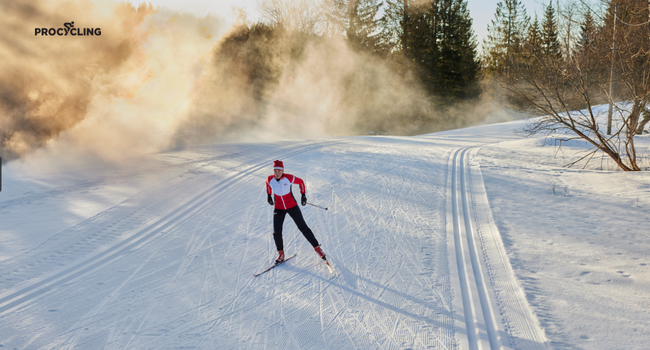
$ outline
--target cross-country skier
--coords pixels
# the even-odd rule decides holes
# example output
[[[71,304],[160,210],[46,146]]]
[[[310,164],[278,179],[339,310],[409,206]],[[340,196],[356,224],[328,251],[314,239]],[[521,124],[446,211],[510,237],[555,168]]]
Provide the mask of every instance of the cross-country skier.
[[[323,252],[318,242],[310,228],[306,224],[291,190],[292,185],[295,184],[299,186],[301,195],[301,203],[304,207],[307,203],[306,194],[306,188],[303,180],[293,175],[284,173],[284,169],[283,162],[279,160],[274,160],[274,175],[269,176],[266,182],[266,188],[268,196],[267,200],[270,205],[275,205],[274,209],[273,224],[274,231],[273,236],[279,254],[275,262],[280,264],[284,259],[282,231],[285,217],[288,213],[294,221],[298,228],[313,247],[318,255],[324,260],[326,260],[326,256]]]

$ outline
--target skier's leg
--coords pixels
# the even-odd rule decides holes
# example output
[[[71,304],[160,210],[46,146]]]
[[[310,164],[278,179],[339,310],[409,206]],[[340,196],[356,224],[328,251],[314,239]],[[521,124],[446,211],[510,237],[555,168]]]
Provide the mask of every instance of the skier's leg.
[[[307,225],[298,206],[295,206],[287,210],[287,211],[296,224],[298,228],[313,247],[319,246],[319,243],[311,230]]]
[[[279,251],[283,250],[283,236],[282,238],[283,223],[287,212],[286,210],[274,209],[273,224],[274,230],[273,235],[277,250]]]

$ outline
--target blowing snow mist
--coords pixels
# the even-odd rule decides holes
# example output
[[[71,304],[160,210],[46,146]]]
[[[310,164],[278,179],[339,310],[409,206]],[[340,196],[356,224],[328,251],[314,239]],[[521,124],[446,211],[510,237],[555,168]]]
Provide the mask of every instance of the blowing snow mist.
[[[0,133],[3,159],[24,158],[35,154],[99,159],[117,163],[124,158],[160,151],[173,146],[203,142],[269,140],[360,134],[377,131],[411,135],[436,119],[430,100],[415,83],[407,81],[381,60],[349,49],[344,39],[302,33],[264,24],[247,25],[240,23],[227,29],[222,19],[189,15],[110,1],[3,1],[0,7],[5,20],[1,23],[0,61]],[[68,31],[73,21],[78,34],[93,28],[102,30],[100,35],[73,35]]]
[[[91,154],[113,161],[127,154],[138,154],[155,151],[165,147],[189,105],[194,84],[201,72],[202,60],[209,58],[209,53],[219,36],[220,21],[209,18],[200,19],[161,11],[155,13],[151,7],[143,6],[137,9],[127,4],[108,1],[4,1],[0,5],[4,20],[0,24],[3,35],[0,45],[0,123],[3,158],[23,157],[38,149],[46,148],[60,152],[72,151]],[[72,22],[84,34],[86,28],[97,28],[93,35],[73,35],[72,31],[65,32]]]

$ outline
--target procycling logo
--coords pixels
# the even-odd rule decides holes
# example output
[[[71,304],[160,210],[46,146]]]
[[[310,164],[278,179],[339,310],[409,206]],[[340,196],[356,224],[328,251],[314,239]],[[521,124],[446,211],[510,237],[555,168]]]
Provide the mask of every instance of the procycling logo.
[[[63,24],[65,28],[35,28],[35,36],[41,35],[42,36],[65,36],[69,35],[74,36],[101,36],[101,28],[74,28],[74,22],[68,22]]]

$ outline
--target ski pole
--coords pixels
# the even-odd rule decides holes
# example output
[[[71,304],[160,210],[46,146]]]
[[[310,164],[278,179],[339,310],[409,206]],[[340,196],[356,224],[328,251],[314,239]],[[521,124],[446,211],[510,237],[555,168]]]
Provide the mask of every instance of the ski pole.
[[[308,204],[312,206],[317,207],[321,209],[328,210],[328,208],[319,206],[308,202],[305,204]]]

